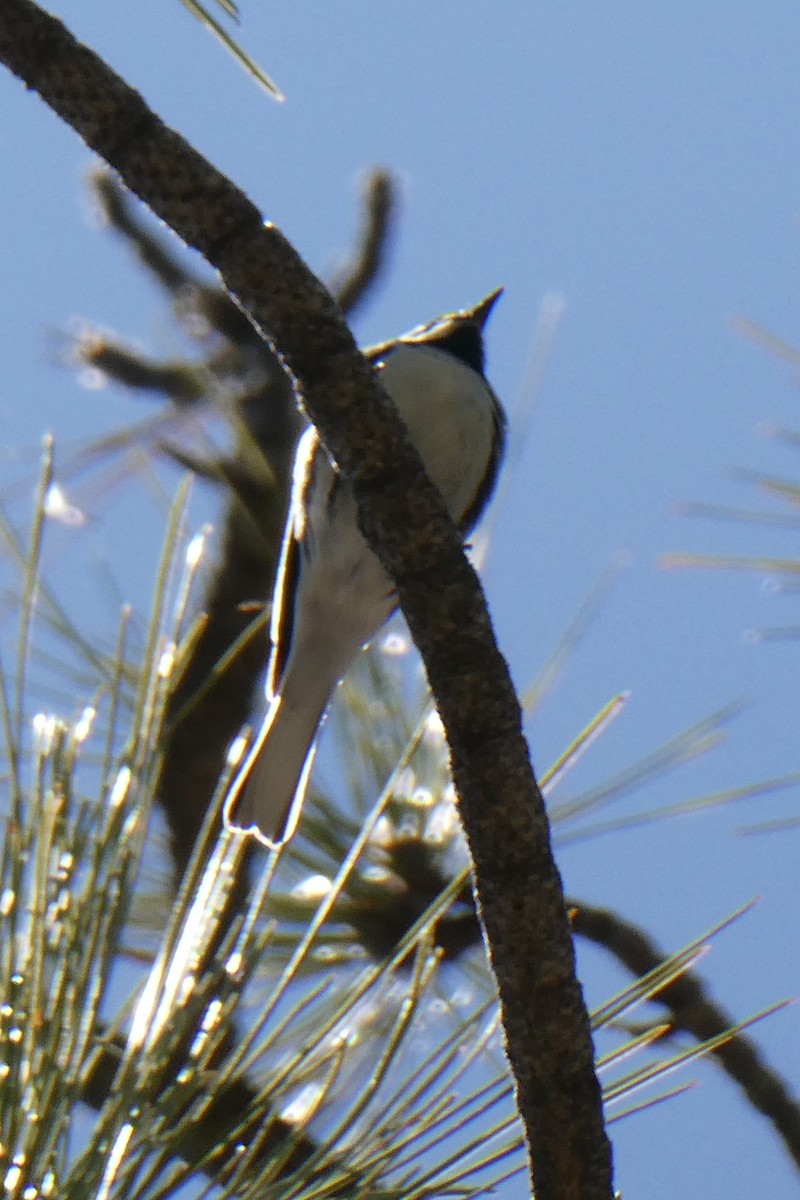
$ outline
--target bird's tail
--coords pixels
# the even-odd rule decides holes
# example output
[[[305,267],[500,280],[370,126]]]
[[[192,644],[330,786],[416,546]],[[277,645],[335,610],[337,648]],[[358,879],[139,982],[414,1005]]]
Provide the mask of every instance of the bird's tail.
[[[227,827],[252,832],[263,843],[272,849],[286,843],[295,831],[316,749],[318,735],[327,705],[309,703],[307,695],[293,704],[291,696],[277,695],[272,701],[259,734],[234,780],[225,801],[224,820]]]

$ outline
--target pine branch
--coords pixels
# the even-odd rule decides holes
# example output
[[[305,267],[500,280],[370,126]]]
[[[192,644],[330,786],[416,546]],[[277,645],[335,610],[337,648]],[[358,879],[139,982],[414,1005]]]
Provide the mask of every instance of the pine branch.
[[[364,185],[364,225],[359,240],[357,251],[340,269],[331,284],[331,289],[342,312],[349,316],[359,307],[385,269],[387,254],[391,239],[392,220],[396,206],[395,183],[391,174],[385,170],[376,168],[369,173]]]
[[[712,1053],[729,1077],[738,1083],[751,1105],[768,1119],[782,1139],[795,1164],[800,1166],[800,1105],[784,1081],[765,1061],[757,1045],[741,1032],[717,1045]],[[663,964],[667,957],[647,933],[611,910],[569,899],[573,929],[576,934],[606,949],[636,977],[646,975]],[[699,1042],[709,1041],[724,1034],[735,1026],[735,1020],[708,995],[703,979],[692,970],[679,976],[659,991],[654,998],[667,1008],[673,1029],[686,1031]]]
[[[184,241],[204,255],[274,346],[328,448],[355,489],[364,535],[395,581],[403,611],[426,666],[428,677],[450,744],[454,779],[473,859],[481,914],[497,980],[508,1053],[516,1079],[518,1105],[527,1131],[533,1185],[539,1200],[606,1200],[612,1195],[610,1150],[603,1124],[587,1014],[574,968],[574,954],[560,879],[553,859],[544,801],[532,775],[517,702],[506,664],[497,650],[478,582],[438,493],[431,485],[397,415],[356,345],[334,302],[275,227],[264,223],[254,204],[152,113],[143,99],[31,0],[6,0],[0,9],[0,58],[62,117]]]

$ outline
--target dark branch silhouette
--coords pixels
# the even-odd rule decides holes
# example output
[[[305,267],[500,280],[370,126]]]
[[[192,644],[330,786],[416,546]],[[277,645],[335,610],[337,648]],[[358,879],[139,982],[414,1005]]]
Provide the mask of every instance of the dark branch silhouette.
[[[267,632],[257,614],[268,607],[283,528],[294,445],[301,427],[291,388],[272,351],[225,291],[199,278],[121,186],[108,170],[95,172],[91,181],[106,220],[128,243],[136,257],[172,298],[176,319],[189,335],[199,327],[204,350],[209,329],[216,335],[197,370],[188,358],[170,364],[147,359],[138,350],[113,342],[105,335],[83,337],[76,348],[79,359],[98,367],[124,387],[152,391],[180,406],[208,402],[213,381],[235,414],[236,443],[227,457],[199,464],[173,446],[170,454],[202,476],[226,486],[220,551],[204,597],[204,623],[178,684],[170,698],[157,794],[172,833],[170,845],[178,877],[184,871],[221,772],[228,747],[258,702],[259,684],[267,654]],[[369,173],[364,191],[364,227],[347,267],[334,286],[346,312],[366,297],[385,264],[394,194],[393,178],[383,169]],[[248,888],[244,887],[231,898],[231,913],[237,909]]]
[[[767,1117],[781,1137],[794,1162],[800,1167],[800,1106],[780,1076],[765,1063],[756,1044],[741,1032],[714,1049],[712,1053],[730,1078],[738,1083],[751,1105]],[[602,946],[638,978],[663,964],[667,956],[643,930],[606,908],[600,908],[570,899],[573,929],[577,935]],[[725,1033],[737,1022],[707,995],[703,980],[694,972],[686,972],[661,989],[653,999],[666,1006],[673,1029],[687,1032],[700,1042]]]

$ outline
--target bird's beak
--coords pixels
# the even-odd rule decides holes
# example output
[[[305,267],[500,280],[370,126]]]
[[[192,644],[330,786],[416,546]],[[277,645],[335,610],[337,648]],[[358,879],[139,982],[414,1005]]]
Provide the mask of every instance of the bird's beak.
[[[490,314],[496,302],[504,291],[503,287],[499,287],[478,303],[475,307],[464,314],[476,323],[480,330],[483,330]]]

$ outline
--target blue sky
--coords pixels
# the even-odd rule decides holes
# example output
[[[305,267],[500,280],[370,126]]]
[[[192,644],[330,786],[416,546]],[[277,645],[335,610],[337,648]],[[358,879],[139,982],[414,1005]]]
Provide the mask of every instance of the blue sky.
[[[740,313],[799,344],[800,230],[800,19],[792,3],[682,3],[659,6],[513,3],[497,8],[467,0],[422,5],[243,3],[245,45],[278,80],[289,99],[281,107],[267,100],[175,0],[60,2],[51,6],[170,122],[248,192],[318,272],[329,275],[358,228],[358,172],[376,162],[394,168],[402,178],[403,200],[391,270],[355,328],[362,341],[379,340],[506,285],[489,330],[489,376],[510,410],[518,404],[541,304],[552,293],[566,305],[548,368],[497,514],[485,581],[500,640],[521,688],[528,684],[598,576],[619,549],[631,558],[591,631],[528,729],[536,765],[544,769],[611,694],[632,688],[627,710],[564,787],[592,786],[731,699],[749,701],[724,746],[624,801],[628,812],[800,770],[796,725],[797,643],[754,644],[747,630],[799,623],[795,598],[777,595],[755,574],[663,573],[656,558],[675,549],[792,556],[791,532],[680,519],[670,505],[687,498],[766,506],[730,470],[739,465],[797,478],[796,450],[755,436],[761,421],[799,428],[797,371],[737,334],[731,320]],[[59,331],[85,316],[162,352],[175,350],[157,295],[91,218],[81,178],[92,160],[74,136],[13,80],[0,74],[0,206],[4,374],[0,390],[0,442],[10,483],[28,479],[46,428],[66,448],[143,415],[143,408],[112,391],[84,391],[58,362]],[[739,1019],[797,991],[797,833],[743,839],[735,829],[757,819],[800,813],[800,791],[562,849],[560,861],[570,893],[620,909],[673,950],[756,894],[761,906],[722,937],[702,966],[717,996]],[[691,1071],[702,1083],[690,1095],[614,1129],[619,1186],[626,1195],[748,1197],[765,1189],[775,1198],[796,1194],[796,1182],[774,1137],[711,1067]],[[156,518],[130,526],[137,501],[126,492],[82,531],[54,531],[52,551],[65,591],[79,584],[75,561],[88,554],[100,583],[84,605],[88,620],[105,620],[119,594],[144,607],[160,536]],[[757,1029],[760,1044],[791,1081],[800,1082],[799,1011],[790,1008]],[[590,997],[601,1000],[617,978],[595,954],[582,956]]]

